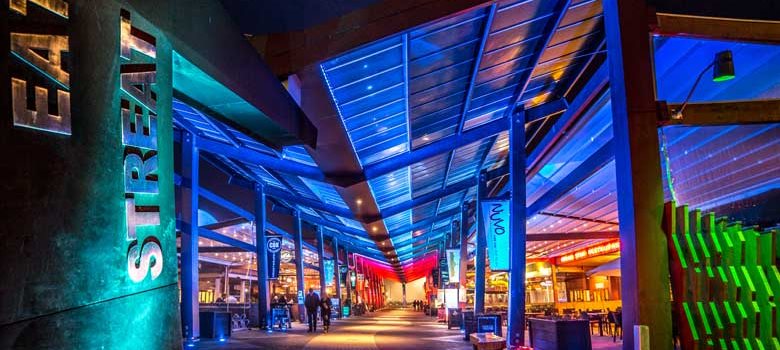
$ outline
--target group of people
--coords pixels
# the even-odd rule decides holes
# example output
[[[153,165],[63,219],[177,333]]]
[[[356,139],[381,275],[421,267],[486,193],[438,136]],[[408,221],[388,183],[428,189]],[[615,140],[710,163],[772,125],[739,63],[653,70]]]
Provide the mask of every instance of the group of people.
[[[313,288],[309,288],[309,293],[305,296],[304,305],[306,310],[309,328],[307,332],[316,332],[317,324],[317,310],[319,307],[324,333],[328,333],[330,325],[330,321],[332,305],[330,297],[325,292],[322,297],[322,298],[314,292]]]
[[[415,311],[421,311],[423,310],[425,305],[423,300],[414,300],[412,303],[413,307]]]

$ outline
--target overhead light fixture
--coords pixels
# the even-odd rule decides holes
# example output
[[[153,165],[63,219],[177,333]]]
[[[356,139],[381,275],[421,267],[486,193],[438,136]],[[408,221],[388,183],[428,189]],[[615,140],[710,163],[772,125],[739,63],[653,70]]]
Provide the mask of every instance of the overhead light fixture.
[[[735,71],[733,61],[733,56],[731,50],[726,50],[716,53],[713,61],[700,72],[679,110],[672,113],[670,118],[674,120],[679,120],[683,118],[683,112],[705,72],[709,69],[713,67],[713,82],[723,82],[735,78]]]
[[[735,78],[735,74],[732,51],[728,50],[717,53],[714,61],[713,74],[713,82],[719,82],[726,81]]]

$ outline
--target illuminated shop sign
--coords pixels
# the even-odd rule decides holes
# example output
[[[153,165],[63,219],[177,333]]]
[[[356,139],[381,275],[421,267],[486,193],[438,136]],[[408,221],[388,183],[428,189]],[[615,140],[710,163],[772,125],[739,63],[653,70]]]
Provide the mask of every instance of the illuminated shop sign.
[[[62,0],[32,1],[7,0],[10,11],[9,17],[10,37],[10,87],[13,121],[15,126],[70,135],[71,129],[69,58],[69,3]]]
[[[561,263],[565,263],[580,260],[591,257],[596,256],[617,252],[620,250],[620,241],[614,241],[606,243],[579,250],[569,254],[561,256],[558,261]]]
[[[510,235],[509,224],[509,200],[486,200],[481,202],[481,207],[484,227],[486,235],[489,263],[491,271],[509,271],[509,239]]]
[[[326,285],[330,286],[334,284],[333,282],[334,272],[334,260],[330,259],[326,259],[324,260],[324,264],[323,266]]]
[[[447,249],[446,252],[447,265],[448,269],[449,283],[459,283],[460,256],[460,249]]]
[[[153,88],[156,81],[156,38],[132,25],[129,11],[120,10],[120,109],[116,115],[121,119],[124,162],[125,206],[126,212],[127,268],[130,279],[137,283],[143,281],[150,272],[152,281],[161,274],[163,267],[163,258],[160,243],[156,236],[160,225],[157,152],[157,95]],[[138,233],[140,227],[150,227],[145,239],[139,241]]]

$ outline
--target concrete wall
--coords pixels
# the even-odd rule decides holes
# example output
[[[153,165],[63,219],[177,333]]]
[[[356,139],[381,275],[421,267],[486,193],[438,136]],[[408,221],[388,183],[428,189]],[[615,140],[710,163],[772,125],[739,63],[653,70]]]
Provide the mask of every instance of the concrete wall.
[[[407,283],[406,286],[406,299],[408,303],[414,300],[425,300],[425,292],[424,287],[425,279],[423,278]],[[385,289],[388,294],[388,298],[387,302],[396,301],[401,302],[403,297],[402,283],[389,280],[385,280]]]
[[[181,347],[174,204],[171,108],[171,45],[165,35],[135,12],[132,4],[124,1],[95,0],[91,1],[69,1],[67,20],[63,21],[32,2],[26,2],[27,16],[10,12],[7,2],[0,7],[0,46],[3,50],[0,74],[2,109],[0,116],[0,242],[0,256],[4,257],[0,269],[0,349],[172,349]],[[120,100],[126,93],[120,91],[120,68],[140,60],[154,65],[157,112],[157,195],[135,195],[136,205],[154,205],[153,211],[158,212],[159,224],[137,228],[137,239],[128,239],[125,200],[127,195],[125,162],[131,149],[124,144]],[[64,135],[14,125],[10,88],[12,77],[28,79],[28,84],[45,87],[49,94],[49,114],[62,113],[68,105],[51,98],[60,90],[69,92],[71,135]],[[68,37],[69,83],[63,88],[52,85],[36,71],[9,54],[9,31]],[[123,9],[129,11],[132,24],[155,38],[156,58],[150,60],[135,53],[129,61],[120,57],[120,13]],[[161,247],[162,258],[149,264],[163,269],[152,279],[152,272],[136,283],[131,279],[133,269],[127,262],[135,247],[144,247],[152,241]],[[36,110],[35,95],[28,86],[27,109]],[[144,157],[153,155],[155,151],[143,150]]]

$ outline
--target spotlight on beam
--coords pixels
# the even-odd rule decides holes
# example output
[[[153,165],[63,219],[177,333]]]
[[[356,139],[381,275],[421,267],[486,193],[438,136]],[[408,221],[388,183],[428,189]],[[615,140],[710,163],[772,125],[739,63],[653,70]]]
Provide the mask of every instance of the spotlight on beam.
[[[735,78],[735,74],[732,51],[726,50],[717,53],[714,61],[713,74],[713,82],[721,82],[729,80]]]

